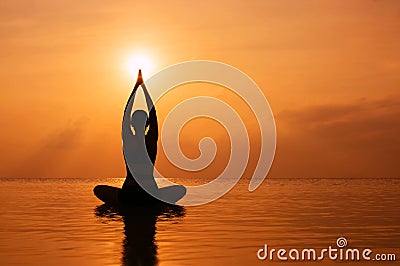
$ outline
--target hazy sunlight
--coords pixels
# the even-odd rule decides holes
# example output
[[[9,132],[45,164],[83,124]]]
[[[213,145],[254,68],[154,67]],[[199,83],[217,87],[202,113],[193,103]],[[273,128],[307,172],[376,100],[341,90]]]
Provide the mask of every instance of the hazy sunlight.
[[[128,57],[128,59],[126,63],[126,68],[128,72],[129,75],[134,76],[136,75],[139,69],[141,69],[144,75],[148,77],[153,73],[154,69],[154,64],[152,60],[148,55],[142,54],[137,54],[130,57]]]

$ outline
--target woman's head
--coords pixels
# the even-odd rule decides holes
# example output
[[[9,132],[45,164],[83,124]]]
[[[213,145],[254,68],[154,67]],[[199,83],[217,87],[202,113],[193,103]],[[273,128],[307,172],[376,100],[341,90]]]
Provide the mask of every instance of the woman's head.
[[[131,119],[131,124],[135,131],[135,133],[144,132],[148,124],[148,117],[147,113],[143,110],[137,110],[132,114]]]

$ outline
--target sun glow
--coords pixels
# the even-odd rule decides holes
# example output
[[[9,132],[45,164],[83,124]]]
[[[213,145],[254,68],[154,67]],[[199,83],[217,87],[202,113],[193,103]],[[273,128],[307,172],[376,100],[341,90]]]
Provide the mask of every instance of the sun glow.
[[[129,58],[127,61],[126,67],[129,74],[133,76],[137,75],[139,69],[141,69],[144,75],[149,76],[154,71],[154,67],[153,63],[151,59],[148,55],[141,54],[137,54]]]

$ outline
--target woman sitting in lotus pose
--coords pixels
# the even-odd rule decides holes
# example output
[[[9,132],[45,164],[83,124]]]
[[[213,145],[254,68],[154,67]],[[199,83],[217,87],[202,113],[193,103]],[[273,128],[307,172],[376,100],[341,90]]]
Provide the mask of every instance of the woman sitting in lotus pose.
[[[94,188],[94,193],[99,199],[108,204],[115,205],[125,204],[132,205],[137,205],[159,203],[162,201],[172,204],[174,204],[186,194],[186,187],[179,185],[174,185],[159,189],[153,175],[154,168],[157,152],[158,130],[158,125],[156,111],[151,98],[143,81],[140,69],[138,78],[125,108],[122,127],[123,149],[127,175],[123,185],[122,189],[105,185],[99,185]],[[143,88],[149,113],[149,117],[144,110],[136,110],[131,116],[131,113],[136,93],[140,85]],[[132,132],[133,127],[134,133]]]
[[[153,176],[154,165],[157,153],[158,129],[158,125],[156,111],[151,98],[143,81],[140,69],[137,81],[125,107],[124,117],[122,126],[123,148],[127,175],[121,191],[119,197],[122,202],[143,201],[154,200],[142,187],[151,193],[158,193],[158,187]],[[131,116],[131,112],[137,90],[140,86],[143,88],[149,113],[149,118],[144,110],[136,110]],[[134,134],[132,131],[131,126],[134,128]],[[145,133],[148,126],[147,135]]]

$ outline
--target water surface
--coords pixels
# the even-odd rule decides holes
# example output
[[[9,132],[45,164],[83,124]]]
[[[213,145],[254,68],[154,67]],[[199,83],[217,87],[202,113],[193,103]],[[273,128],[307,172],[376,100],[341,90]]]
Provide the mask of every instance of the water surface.
[[[122,179],[110,179],[0,179],[2,189],[0,211],[0,265],[135,265],[141,263],[147,265],[266,265],[272,261],[258,261],[256,252],[265,245],[276,248],[323,248],[336,245],[336,238],[343,236],[348,240],[348,246],[372,249],[376,251],[395,253],[400,260],[400,179],[268,179],[253,193],[247,191],[248,181],[244,180],[225,196],[214,202],[203,206],[173,209],[153,210],[137,209],[127,213],[121,213],[103,206],[92,193],[93,187],[98,184],[121,185]],[[329,261],[325,261],[316,264],[333,264]],[[392,264],[387,261],[381,265]]]

